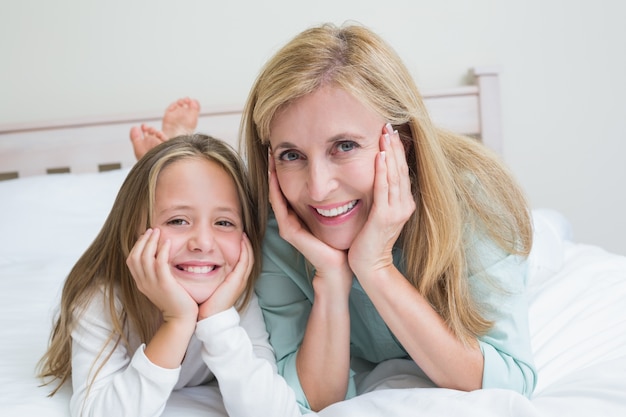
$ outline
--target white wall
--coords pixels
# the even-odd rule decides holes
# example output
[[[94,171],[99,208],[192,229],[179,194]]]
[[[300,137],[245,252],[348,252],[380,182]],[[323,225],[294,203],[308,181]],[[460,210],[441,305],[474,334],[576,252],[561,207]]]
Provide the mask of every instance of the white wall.
[[[626,255],[626,187],[622,184],[626,177],[626,103],[626,3],[620,0],[377,0],[323,0],[305,3],[287,0],[243,1],[171,0],[55,0],[0,0],[0,124],[30,122],[107,114],[160,111],[172,100],[185,94],[198,98],[205,107],[223,104],[242,104],[259,67],[277,48],[302,29],[324,21],[339,23],[349,19],[364,23],[385,37],[405,60],[423,90],[464,84],[469,66],[494,63],[501,68],[506,161],[520,181],[534,207],[548,207],[562,211],[573,223],[576,240]]]

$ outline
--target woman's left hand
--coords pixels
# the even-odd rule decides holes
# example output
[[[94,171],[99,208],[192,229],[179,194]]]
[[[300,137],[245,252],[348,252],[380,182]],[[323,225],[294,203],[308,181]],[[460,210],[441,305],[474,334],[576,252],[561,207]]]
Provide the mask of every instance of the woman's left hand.
[[[351,268],[360,280],[376,275],[377,271],[393,265],[392,249],[401,232],[403,227],[415,210],[416,204],[411,189],[411,184],[404,146],[400,140],[398,132],[393,130],[391,125],[387,124],[380,139],[380,146],[381,152],[377,155],[375,163],[374,195],[372,207],[367,221],[350,248],[348,255],[348,260]]]

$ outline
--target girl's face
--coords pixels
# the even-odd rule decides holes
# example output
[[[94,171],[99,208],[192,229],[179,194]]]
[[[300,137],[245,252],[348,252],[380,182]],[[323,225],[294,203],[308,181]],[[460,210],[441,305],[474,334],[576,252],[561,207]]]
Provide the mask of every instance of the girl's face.
[[[234,182],[228,173],[216,163],[199,158],[191,158],[177,161],[163,169],[159,175],[156,187],[154,212],[152,227],[161,229],[160,247],[167,238],[172,242],[169,257],[170,268],[173,275],[198,304],[206,301],[234,267],[239,258],[243,229],[242,217],[239,200]]]
[[[373,193],[375,157],[380,150],[379,143],[385,122],[383,118],[344,90],[333,86],[325,86],[295,101],[275,116],[270,127],[270,142],[278,180],[282,191],[291,206],[316,237],[335,248],[344,250],[349,248],[352,242],[367,220],[373,201]]]

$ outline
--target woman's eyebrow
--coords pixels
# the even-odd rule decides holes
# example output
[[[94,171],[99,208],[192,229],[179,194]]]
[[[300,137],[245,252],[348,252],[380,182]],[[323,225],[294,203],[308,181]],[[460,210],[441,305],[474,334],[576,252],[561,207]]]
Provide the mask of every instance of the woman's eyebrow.
[[[272,146],[272,149],[275,150],[281,148],[297,148],[299,147],[295,144],[291,142],[287,141],[283,141],[274,146]]]

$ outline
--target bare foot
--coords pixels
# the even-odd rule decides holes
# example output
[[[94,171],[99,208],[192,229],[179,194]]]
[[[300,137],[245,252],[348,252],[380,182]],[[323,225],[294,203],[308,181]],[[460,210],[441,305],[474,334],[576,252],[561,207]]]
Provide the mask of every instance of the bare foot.
[[[162,120],[162,131],[168,139],[184,134],[189,134],[194,133],[198,122],[198,117],[200,109],[200,105],[197,100],[186,97],[179,99],[168,106]]]
[[[130,138],[135,156],[138,160],[151,149],[168,139],[164,134],[164,133],[142,123],[141,127],[135,126],[130,129]]]

